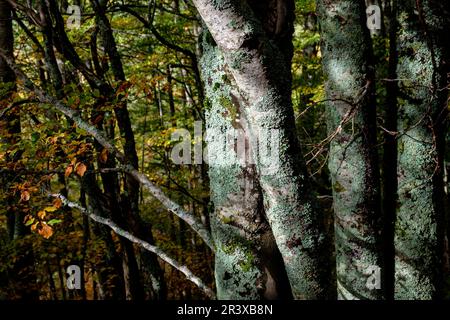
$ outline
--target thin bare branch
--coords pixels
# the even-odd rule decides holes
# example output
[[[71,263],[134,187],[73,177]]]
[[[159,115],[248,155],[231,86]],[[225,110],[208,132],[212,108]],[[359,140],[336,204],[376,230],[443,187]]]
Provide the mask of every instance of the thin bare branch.
[[[210,298],[215,300],[215,294],[199,277],[195,276],[189,268],[184,265],[179,264],[176,260],[172,258],[159,248],[145,241],[138,238],[127,231],[121,228],[111,220],[92,213],[89,209],[82,207],[80,204],[70,201],[61,194],[48,194],[52,197],[60,199],[65,206],[79,210],[83,214],[95,221],[111,228],[114,232],[147,250],[157,255],[161,259],[185,275],[188,280],[192,282]]]

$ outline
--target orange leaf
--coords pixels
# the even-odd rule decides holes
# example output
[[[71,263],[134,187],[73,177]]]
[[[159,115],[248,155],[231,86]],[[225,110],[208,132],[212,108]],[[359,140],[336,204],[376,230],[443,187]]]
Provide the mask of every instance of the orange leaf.
[[[34,231],[35,231],[39,222],[35,222],[31,227],[31,230]]]
[[[40,219],[44,219],[46,215],[46,211],[44,210],[42,210],[38,212],[37,215]]]
[[[55,198],[52,203],[54,207],[58,209],[61,208],[62,204],[62,203],[61,199],[57,198]]]
[[[26,190],[22,190],[24,191],[21,191],[21,195],[20,200],[23,201],[29,201],[30,199],[30,195],[29,191]]]
[[[56,144],[58,139],[57,135],[56,137],[51,137],[49,138],[49,142],[52,144]]]
[[[78,174],[82,178],[85,173],[87,169],[86,165],[82,163],[79,163],[76,168],[77,175]]]
[[[43,222],[41,224],[41,229],[38,230],[38,233],[46,239],[50,238],[53,234],[53,229],[47,223]]]
[[[107,149],[103,149],[100,154],[99,157],[99,161],[102,163],[106,163],[106,162],[108,158],[108,151]]]
[[[71,176],[70,175],[73,171],[73,167],[74,166],[70,165],[66,168],[65,173],[65,177]]]

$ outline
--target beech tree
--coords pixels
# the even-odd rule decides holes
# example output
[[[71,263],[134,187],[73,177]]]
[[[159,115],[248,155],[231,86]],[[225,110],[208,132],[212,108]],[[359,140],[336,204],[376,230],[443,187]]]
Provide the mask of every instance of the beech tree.
[[[311,189],[305,164],[297,138],[291,99],[291,73],[289,65],[292,53],[292,19],[293,1],[272,1],[253,3],[229,0],[217,1],[195,0],[194,3],[212,36],[223,55],[237,86],[248,105],[241,111],[248,122],[250,142],[254,156],[260,184],[263,194],[265,211],[278,247],[282,255],[294,298],[301,299],[321,299],[332,298],[334,294],[332,277],[330,240],[324,229],[324,217],[317,205],[314,193]],[[271,153],[271,161],[277,164],[275,172],[266,174],[264,166],[257,152],[257,142],[265,130],[273,130],[277,132],[280,146],[278,152]],[[274,11],[278,14],[273,17],[264,16]],[[273,39],[278,34],[278,40]]]
[[[383,297],[382,290],[367,286],[367,280],[370,275],[383,269],[383,252],[381,248],[381,230],[380,189],[376,131],[375,85],[372,47],[368,29],[366,25],[364,1],[318,1],[318,9],[322,41],[323,66],[327,79],[326,85],[327,99],[326,105],[330,142],[329,161],[329,168],[332,181],[335,217],[335,235],[338,293],[340,299],[379,299]]]
[[[397,18],[399,23],[397,47],[398,53],[397,75],[398,81],[398,161],[397,165],[398,183],[398,200],[395,227],[395,299],[430,299],[442,297],[443,288],[442,265],[444,238],[443,159],[445,139],[445,120],[447,115],[448,97],[448,38],[446,34],[449,20],[448,1],[422,1],[418,4],[408,1],[398,1]]]
[[[241,96],[222,54],[219,50],[208,32],[204,30],[202,57],[200,62],[204,80],[206,94],[210,107],[206,112],[207,154],[212,200],[215,207],[211,217],[212,234],[215,242],[215,275],[218,299],[282,299],[290,296],[290,289],[283,262],[265,215],[261,190],[249,143],[249,131],[247,122],[242,113],[247,103]]]

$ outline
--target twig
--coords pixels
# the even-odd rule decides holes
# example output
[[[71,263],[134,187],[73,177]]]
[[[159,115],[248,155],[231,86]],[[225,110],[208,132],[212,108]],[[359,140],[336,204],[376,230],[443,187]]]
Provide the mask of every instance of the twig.
[[[349,101],[344,99],[326,99],[321,102],[330,101],[334,102],[337,101],[343,102],[350,105],[350,109],[344,116],[335,130],[327,137],[318,144],[316,148],[317,151],[313,150],[306,154],[307,156],[313,154],[311,159],[307,160],[307,165],[317,158],[322,152],[327,144],[331,143],[337,135],[338,135],[342,132],[343,128],[348,122],[353,120],[354,115],[358,112],[359,105],[362,100],[366,95],[370,88],[371,81],[367,81],[365,85],[361,88],[360,92],[354,102]]]

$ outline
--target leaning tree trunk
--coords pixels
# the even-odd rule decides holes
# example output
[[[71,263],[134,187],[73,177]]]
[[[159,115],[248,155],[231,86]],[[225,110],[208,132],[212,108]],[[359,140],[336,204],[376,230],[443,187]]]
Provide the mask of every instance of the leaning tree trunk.
[[[429,0],[415,1],[402,0],[398,2],[398,19],[400,28],[398,34],[398,56],[397,77],[399,82],[398,139],[398,199],[395,232],[395,299],[430,299],[442,297],[442,263],[444,232],[443,171],[444,121],[446,117],[447,101],[446,55],[442,41],[448,37],[448,19],[449,1],[433,1]]]
[[[264,213],[262,194],[257,178],[255,166],[248,161],[251,155],[248,146],[248,130],[245,119],[241,115],[245,104],[239,93],[222,55],[208,32],[204,32],[203,41],[203,55],[200,62],[206,93],[210,108],[206,112],[206,130],[208,146],[208,158],[211,193],[211,199],[214,205],[214,210],[211,214],[211,227],[216,249],[215,256],[215,276],[218,298],[239,300],[276,299],[290,297],[290,290],[282,260]]]
[[[311,188],[305,163],[297,136],[291,99],[291,78],[290,63],[292,55],[292,42],[294,1],[248,1],[222,0],[194,0],[194,3],[223,55],[242,97],[247,103],[242,111],[248,121],[250,142],[253,152],[260,184],[263,193],[265,211],[278,247],[282,255],[294,298],[301,299],[321,299],[333,297],[334,293],[330,251],[331,245],[325,231],[324,218],[322,211],[318,209],[316,198]],[[268,134],[272,134],[272,148],[268,148],[264,139]],[[271,153],[270,157],[262,154],[257,145]]]
[[[379,170],[376,143],[376,123],[374,73],[370,35],[366,25],[364,0],[344,0],[336,1],[318,0],[318,9],[322,41],[323,68],[327,79],[326,86],[327,100],[326,104],[329,136],[331,140],[329,154],[329,168],[332,181],[335,218],[335,231],[338,295],[340,299],[379,299],[383,297],[381,287],[376,278],[382,268],[383,252],[381,246],[381,222]]]

